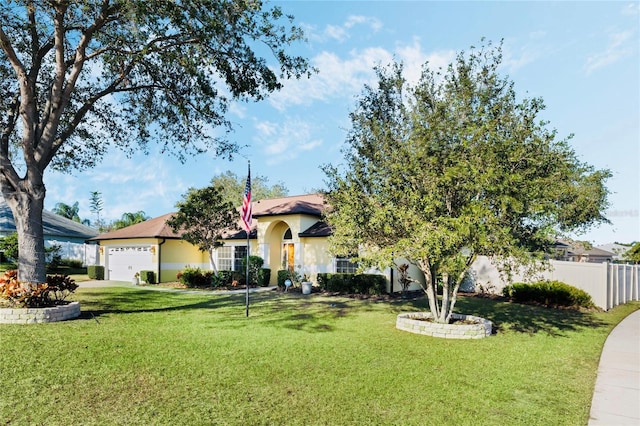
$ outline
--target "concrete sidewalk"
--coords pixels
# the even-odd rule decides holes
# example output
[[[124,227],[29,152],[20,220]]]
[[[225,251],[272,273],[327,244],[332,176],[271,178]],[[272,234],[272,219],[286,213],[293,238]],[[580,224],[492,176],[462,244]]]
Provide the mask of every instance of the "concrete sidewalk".
[[[636,426],[640,425],[640,309],[626,317],[626,318],[612,330],[606,341],[601,355],[590,413],[589,426],[598,426],[602,425],[613,426],[632,425]]]

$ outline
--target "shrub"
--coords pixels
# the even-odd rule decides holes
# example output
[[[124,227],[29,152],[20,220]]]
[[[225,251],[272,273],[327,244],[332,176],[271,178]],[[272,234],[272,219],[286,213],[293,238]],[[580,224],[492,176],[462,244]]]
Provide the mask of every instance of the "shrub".
[[[213,271],[203,271],[198,267],[195,268],[187,266],[185,269],[178,274],[181,283],[188,287],[209,287],[214,285],[214,276]]]
[[[228,286],[232,284],[233,278],[233,271],[227,270],[220,270],[217,275],[212,276],[212,285],[215,287]]]
[[[104,266],[100,265],[88,265],[87,268],[87,273],[89,278],[91,279],[100,280],[104,280]]]
[[[278,270],[277,273],[277,286],[280,288],[284,289],[285,288],[284,281],[290,277],[290,272],[287,270]]]
[[[45,249],[46,267],[50,270],[54,271],[61,265],[62,259],[61,255],[62,247],[58,244],[53,244],[49,247],[46,247]]]
[[[62,259],[60,263],[62,266],[66,266],[70,268],[78,269],[82,269],[83,267],[83,263],[81,260],[75,259]]]
[[[559,281],[541,281],[530,284],[522,283],[517,283],[504,287],[503,291],[503,295],[518,303],[538,303],[553,306],[561,306],[591,308],[595,306],[590,295],[584,291],[575,287]]]
[[[251,285],[258,285],[260,281],[259,276],[260,270],[264,264],[264,260],[259,256],[250,255],[249,258],[249,280]],[[247,259],[243,257],[242,261],[242,265],[243,271],[246,271],[247,265]]]
[[[264,287],[268,286],[270,282],[271,270],[272,269],[266,268],[261,268],[258,273],[258,285]]]
[[[318,284],[323,290],[332,292],[347,293],[372,294],[383,294],[386,290],[386,277],[376,274],[362,274],[340,273],[318,273],[317,278]]]
[[[144,282],[148,284],[155,284],[156,282],[155,277],[155,273],[154,271],[146,270],[142,270],[144,271],[140,271],[140,279]]]
[[[54,300],[59,302],[63,301],[79,287],[75,282],[76,281],[72,279],[67,275],[47,275],[47,284],[51,294],[52,294]]]
[[[63,304],[65,299],[78,288],[74,280],[65,275],[55,275],[46,277],[47,283],[33,284],[20,282],[17,278],[17,270],[11,270],[5,272],[4,276],[0,277],[0,298],[7,306],[22,308],[37,308],[48,307]]]

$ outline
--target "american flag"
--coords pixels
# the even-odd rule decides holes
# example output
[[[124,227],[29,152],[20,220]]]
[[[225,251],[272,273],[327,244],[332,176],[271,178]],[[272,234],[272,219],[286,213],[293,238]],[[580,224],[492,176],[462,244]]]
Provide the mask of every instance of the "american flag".
[[[248,175],[245,187],[242,208],[241,212],[242,220],[245,230],[249,233],[251,228],[252,216],[251,193],[250,165],[249,164]]]

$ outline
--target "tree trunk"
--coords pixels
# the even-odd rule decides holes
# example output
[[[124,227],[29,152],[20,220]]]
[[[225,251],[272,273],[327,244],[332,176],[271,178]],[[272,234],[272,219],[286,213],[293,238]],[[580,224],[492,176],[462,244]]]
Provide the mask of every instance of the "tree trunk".
[[[209,257],[212,268],[214,275],[218,276],[218,272],[215,261],[214,260],[213,254],[213,250],[209,250]]]
[[[45,254],[42,217],[45,192],[44,185],[37,185],[38,190],[30,191],[22,188],[8,192],[3,187],[3,197],[12,211],[18,236],[18,248],[19,252],[18,265],[18,280],[34,284],[46,282],[46,275]]]
[[[451,293],[449,276],[447,273],[443,273],[443,291],[442,300],[439,319],[437,317],[437,323],[449,323],[450,303]]]
[[[428,262],[424,263],[420,261],[417,266],[423,273],[425,277],[425,281],[426,287],[425,292],[427,296],[429,304],[430,311],[435,322],[438,320],[439,314],[437,293],[437,289],[436,274],[434,274]]]

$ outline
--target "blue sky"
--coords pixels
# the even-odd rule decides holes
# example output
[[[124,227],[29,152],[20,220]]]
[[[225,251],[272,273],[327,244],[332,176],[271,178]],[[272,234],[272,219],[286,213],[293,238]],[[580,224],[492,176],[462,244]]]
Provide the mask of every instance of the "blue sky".
[[[305,1],[274,2],[296,18],[296,23],[306,30],[308,42],[294,46],[292,52],[305,55],[320,72],[309,80],[286,82],[283,90],[260,103],[237,103],[231,109],[228,116],[236,127],[231,139],[246,147],[231,161],[213,158],[213,154],[200,155],[180,164],[172,157],[153,152],[128,158],[121,152],[113,149],[95,169],[64,175],[49,171],[45,177],[47,192],[45,208],[52,209],[57,202],[80,203],[80,217],[94,220],[88,205],[91,191],[100,191],[104,202],[103,219],[117,219],[125,212],[145,211],[151,218],[175,210],[175,204],[189,187],[204,187],[217,174],[230,170],[241,176],[246,175],[247,159],[251,160],[252,173],[268,177],[271,183],[283,182],[293,196],[324,187],[323,164],[339,164],[343,158],[341,151],[350,122],[348,116],[365,84],[374,82],[373,66],[397,60],[403,62],[409,81],[417,80],[421,65],[426,61],[435,66],[446,66],[457,52],[479,44],[482,37],[495,42],[504,39],[504,62],[501,72],[515,82],[516,93],[523,97],[543,97],[547,108],[542,115],[562,138],[574,133],[571,143],[581,160],[599,168],[609,168],[614,173],[607,186],[611,189],[609,217],[613,225],[604,225],[578,237],[599,244],[640,240],[640,54],[640,2],[565,2]]]

